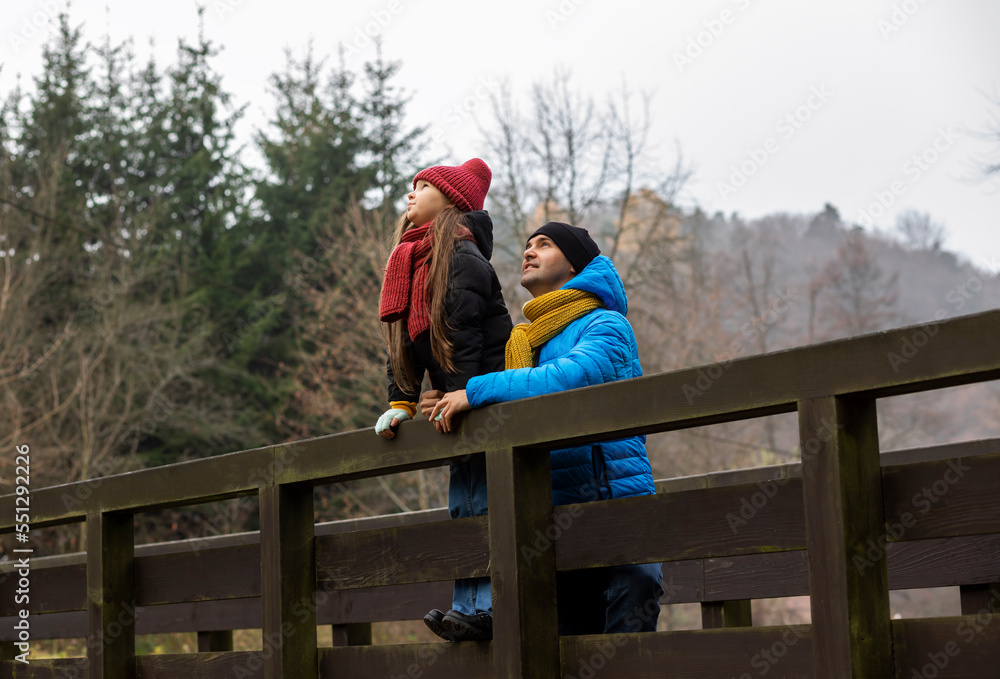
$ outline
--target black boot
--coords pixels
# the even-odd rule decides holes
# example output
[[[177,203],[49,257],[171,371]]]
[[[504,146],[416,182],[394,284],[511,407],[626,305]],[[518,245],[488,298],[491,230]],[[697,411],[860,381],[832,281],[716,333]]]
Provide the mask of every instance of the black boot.
[[[424,623],[434,634],[441,638],[451,641],[455,640],[452,633],[445,628],[443,624],[444,613],[438,609],[431,609],[423,618]]]
[[[442,626],[453,635],[455,641],[484,641],[493,639],[492,615],[488,613],[481,613],[471,616],[465,615],[454,610],[450,610],[442,619]]]

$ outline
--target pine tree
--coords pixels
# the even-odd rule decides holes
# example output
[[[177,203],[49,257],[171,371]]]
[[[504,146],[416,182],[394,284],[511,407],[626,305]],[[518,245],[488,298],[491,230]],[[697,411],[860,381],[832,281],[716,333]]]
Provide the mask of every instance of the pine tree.
[[[417,171],[417,160],[425,145],[423,139],[427,127],[419,126],[404,132],[403,126],[405,107],[411,98],[393,85],[392,81],[401,67],[401,62],[385,62],[382,57],[381,40],[376,42],[377,55],[375,61],[366,63],[364,67],[367,91],[361,108],[366,124],[367,149],[371,157],[371,166],[374,171],[375,188],[371,193],[379,205],[389,205],[409,191],[408,181]]]

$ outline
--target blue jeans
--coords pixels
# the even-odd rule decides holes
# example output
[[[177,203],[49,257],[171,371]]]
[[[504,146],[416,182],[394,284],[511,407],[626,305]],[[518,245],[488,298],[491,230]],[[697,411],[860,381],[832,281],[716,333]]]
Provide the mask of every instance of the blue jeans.
[[[655,631],[660,608],[659,599],[663,595],[661,563],[615,566],[557,573],[558,626],[560,635],[602,634]]]
[[[485,515],[487,511],[487,495],[485,454],[477,453],[450,465],[449,499],[448,497],[449,512],[452,519],[466,517]],[[455,580],[452,608],[460,613],[467,615],[474,615],[478,613],[492,613],[491,587],[490,578],[487,576],[474,578]]]

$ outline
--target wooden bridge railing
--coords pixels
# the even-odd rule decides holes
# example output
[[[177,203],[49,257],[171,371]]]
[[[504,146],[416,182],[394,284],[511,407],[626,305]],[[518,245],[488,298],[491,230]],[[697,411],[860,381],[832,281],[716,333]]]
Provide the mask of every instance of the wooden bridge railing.
[[[891,463],[879,457],[875,398],[1000,378],[999,311],[495,406],[470,414],[455,436],[443,438],[425,424],[405,424],[397,441],[383,442],[364,430],[45,489],[32,489],[30,511],[32,527],[86,520],[89,549],[83,562],[39,570],[32,582],[31,625],[80,630],[85,608],[88,657],[22,664],[11,658],[9,643],[0,664],[1,676],[174,677],[547,677],[728,676],[863,677],[995,677],[1000,655],[1000,626],[990,609],[1000,597],[991,586],[1000,581],[1000,455],[993,441],[907,453]],[[659,495],[552,508],[547,449],[563,445],[796,411],[800,414],[801,474],[764,469],[670,481]],[[346,531],[313,524],[313,485],[433,466],[476,450],[487,451],[490,516],[420,523]],[[704,601],[702,631],[558,638],[554,584],[556,570],[661,561],[671,601]],[[416,617],[426,609],[427,587],[437,587],[435,606],[448,597],[446,581],[487,573],[494,580],[494,642],[316,648],[316,624],[338,624],[344,642],[366,642],[364,611]],[[195,542],[188,551],[166,546],[134,549],[131,517],[135,512],[253,494],[260,495],[261,535],[226,537],[232,544]],[[262,628],[263,650],[135,657],[135,633],[172,615],[177,629],[228,630],[239,617]],[[964,584],[962,617],[890,621],[889,588]],[[775,628],[750,627],[748,599],[810,593],[812,624]],[[0,532],[13,531],[15,496],[0,497]],[[0,615],[16,614],[9,582],[0,586]],[[206,648],[227,649],[225,632],[204,638]],[[190,617],[211,600],[215,622]]]

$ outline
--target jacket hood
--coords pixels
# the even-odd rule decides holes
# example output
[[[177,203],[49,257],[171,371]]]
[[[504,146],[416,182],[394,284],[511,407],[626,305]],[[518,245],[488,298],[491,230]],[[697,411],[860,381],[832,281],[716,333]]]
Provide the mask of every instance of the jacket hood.
[[[622,281],[612,261],[604,255],[599,255],[579,273],[564,285],[562,289],[575,289],[596,294],[602,301],[607,309],[627,316],[628,304],[627,295]]]
[[[493,250],[493,225],[491,219],[486,210],[478,210],[468,212],[464,214],[464,223],[469,228],[473,235],[478,248],[486,259],[490,261]]]

